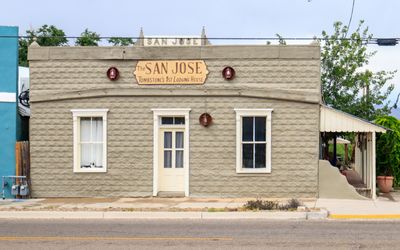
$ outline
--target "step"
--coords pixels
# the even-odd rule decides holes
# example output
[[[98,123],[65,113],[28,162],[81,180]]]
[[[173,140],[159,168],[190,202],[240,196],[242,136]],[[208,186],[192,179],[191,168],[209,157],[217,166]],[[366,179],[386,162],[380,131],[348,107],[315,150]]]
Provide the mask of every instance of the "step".
[[[185,193],[183,192],[177,192],[173,191],[175,192],[167,191],[160,191],[160,193],[159,191],[157,195],[158,197],[167,198],[176,198],[185,197]]]

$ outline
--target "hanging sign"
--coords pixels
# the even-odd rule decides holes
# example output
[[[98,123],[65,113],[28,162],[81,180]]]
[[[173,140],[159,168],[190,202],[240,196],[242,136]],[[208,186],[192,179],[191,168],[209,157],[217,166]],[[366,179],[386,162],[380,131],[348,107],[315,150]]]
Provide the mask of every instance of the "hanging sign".
[[[157,84],[204,84],[208,73],[207,66],[203,60],[175,60],[153,61],[147,60],[149,61],[138,61],[134,74],[135,74],[138,84],[148,85]]]

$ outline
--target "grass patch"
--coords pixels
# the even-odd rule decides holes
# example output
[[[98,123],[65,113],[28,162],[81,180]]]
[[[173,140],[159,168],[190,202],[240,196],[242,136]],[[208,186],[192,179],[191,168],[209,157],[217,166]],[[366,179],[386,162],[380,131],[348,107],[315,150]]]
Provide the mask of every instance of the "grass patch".
[[[207,212],[225,212],[226,211],[225,208],[209,208],[208,207]]]

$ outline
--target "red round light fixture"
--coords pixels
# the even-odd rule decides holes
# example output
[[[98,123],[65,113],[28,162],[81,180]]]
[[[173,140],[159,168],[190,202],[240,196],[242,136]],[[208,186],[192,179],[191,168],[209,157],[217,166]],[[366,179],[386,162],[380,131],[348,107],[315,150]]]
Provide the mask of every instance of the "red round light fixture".
[[[211,115],[207,113],[202,113],[204,114],[201,114],[199,118],[199,122],[202,126],[207,127],[212,123],[212,119]]]
[[[112,81],[114,81],[118,79],[119,77],[119,72],[117,68],[115,67],[110,67],[107,71],[107,77]]]
[[[232,67],[228,66],[224,68],[222,72],[222,75],[225,80],[232,80],[235,76],[235,71]]]

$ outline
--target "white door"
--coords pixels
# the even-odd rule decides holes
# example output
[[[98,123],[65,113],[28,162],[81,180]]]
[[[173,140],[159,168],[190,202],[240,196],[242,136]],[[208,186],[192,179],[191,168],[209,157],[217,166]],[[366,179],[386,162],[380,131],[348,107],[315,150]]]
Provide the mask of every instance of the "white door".
[[[184,149],[185,145],[184,144],[185,132],[184,128],[160,128],[159,139],[159,172],[158,170],[159,176],[159,191],[178,192],[185,192],[185,176]]]

